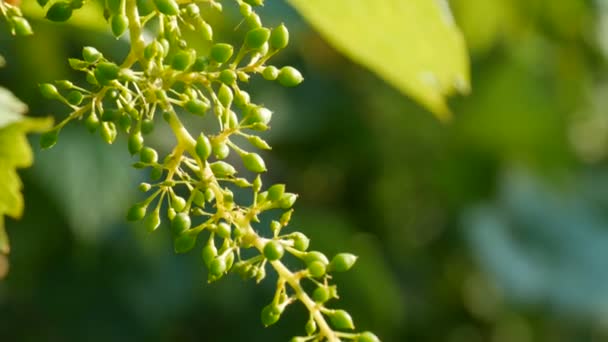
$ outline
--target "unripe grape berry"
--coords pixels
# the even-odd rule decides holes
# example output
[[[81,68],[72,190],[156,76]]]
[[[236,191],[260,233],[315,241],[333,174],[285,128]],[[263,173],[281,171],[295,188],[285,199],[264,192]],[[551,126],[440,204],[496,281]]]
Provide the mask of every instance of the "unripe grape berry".
[[[217,43],[211,47],[210,54],[211,59],[216,62],[221,64],[226,62],[230,59],[233,54],[233,46],[229,44],[223,43]]]
[[[100,124],[99,120],[95,114],[93,113],[91,113],[87,118],[85,121],[85,125],[88,131],[92,133],[98,128]]]
[[[68,20],[72,15],[73,8],[69,2],[65,1],[58,1],[53,4],[48,10],[46,14],[46,18],[52,21],[59,22],[63,22]]]
[[[380,339],[374,334],[371,332],[367,331],[360,334],[359,335],[356,339],[355,342],[380,342]]]
[[[261,314],[261,320],[264,326],[269,326],[276,323],[280,318],[281,312],[280,308],[275,305],[276,304],[271,303],[263,308]]]
[[[220,71],[219,80],[225,84],[229,85],[233,85],[235,83],[236,79],[236,74],[233,70],[227,69],[226,69],[221,72]]]
[[[150,179],[153,180],[157,180],[161,178],[163,174],[163,169],[160,167],[155,167],[151,170],[150,175]]]
[[[141,123],[141,130],[142,134],[146,135],[151,133],[154,129],[154,123],[152,120],[148,119],[143,119]]]
[[[171,205],[173,209],[177,212],[180,212],[184,210],[186,206],[187,201],[183,198],[179,196],[175,195],[174,194],[171,198]]]
[[[108,85],[110,81],[117,79],[119,75],[120,71],[120,67],[113,63],[103,62],[98,64],[94,72],[96,80],[102,85]]]
[[[176,53],[173,57],[171,64],[172,68],[175,70],[183,71],[188,69],[194,62],[196,57],[194,50],[184,50]]]
[[[279,70],[274,66],[268,66],[263,69],[262,74],[263,78],[270,81],[276,80],[278,76],[279,72]]]
[[[242,16],[247,17],[252,13],[252,10],[251,5],[250,5],[246,3],[241,3],[239,9],[240,12]]]
[[[209,139],[202,133],[201,133],[197,139],[195,149],[197,155],[202,161],[207,160],[210,155],[212,151],[212,147]]]
[[[53,130],[43,133],[40,138],[40,145],[42,149],[46,149],[50,148],[55,145],[58,139],[59,130],[57,129],[53,129]]]
[[[144,225],[147,231],[151,232],[157,229],[160,224],[160,218],[158,210],[154,210],[150,215],[148,215],[144,221]]]
[[[174,235],[176,236],[181,234],[190,229],[191,224],[191,220],[189,215],[186,213],[181,212],[183,213],[177,213],[171,222],[171,229]]]
[[[342,310],[336,310],[328,314],[331,323],[334,328],[339,329],[354,329],[354,325],[351,317],[346,311]]]
[[[209,62],[208,58],[203,56],[200,56],[196,58],[191,68],[192,71],[197,72],[201,72],[205,70],[209,64]]]
[[[278,82],[283,86],[288,87],[294,87],[300,84],[303,80],[301,73],[296,69],[287,65],[286,67],[281,68],[277,78]]]
[[[143,182],[138,186],[138,189],[143,192],[147,192],[152,188],[151,184]]]
[[[200,15],[200,9],[196,4],[192,3],[186,6],[186,11],[187,15],[193,18],[194,18]]]
[[[234,102],[237,106],[241,108],[245,108],[250,102],[250,96],[247,92],[243,90],[239,90],[235,95]]]
[[[221,161],[217,161],[217,162],[212,163],[211,162],[210,167],[215,176],[219,177],[223,177],[230,176],[236,173],[236,169],[231,165],[225,162]]]
[[[314,261],[318,261],[326,265],[330,263],[326,256],[322,253],[318,251],[310,251],[312,252],[308,252],[304,255],[303,259],[307,264],[312,262]]]
[[[233,100],[233,94],[231,88],[224,84],[222,84],[218,92],[218,99],[223,106],[225,107],[229,107]]]
[[[39,88],[41,93],[45,98],[53,100],[53,99],[57,99],[61,97],[56,87],[53,85],[49,83],[44,83],[39,85]]]
[[[69,92],[66,97],[66,99],[70,104],[74,105],[78,105],[82,102],[83,98],[83,96],[81,92],[79,91],[74,90],[74,91]]]
[[[226,260],[225,262],[224,258],[216,257],[210,262],[209,267],[209,271],[210,275],[217,277],[221,276],[227,269]]]
[[[246,121],[247,124],[261,123],[265,125],[267,125],[270,121],[272,117],[272,113],[268,108],[262,107],[255,107],[249,111],[247,120]]]
[[[307,264],[307,268],[311,276],[317,278],[323,276],[326,272],[326,265],[323,263],[319,261],[314,261]]]
[[[194,247],[196,243],[197,235],[189,232],[186,232],[174,238],[174,249],[175,253],[185,253],[189,251]]]
[[[220,222],[217,226],[216,230],[216,234],[220,237],[225,239],[230,238],[231,232],[231,227],[228,223],[224,222]]]
[[[314,333],[317,329],[317,325],[314,319],[313,320],[312,318],[308,320],[305,326],[305,330],[308,336],[315,334]],[[294,342],[293,340],[290,342]],[[297,339],[296,342],[298,341]]]
[[[127,220],[130,221],[136,221],[140,220],[145,216],[147,208],[147,204],[143,203],[137,203],[130,208],[127,214]]]
[[[83,53],[82,51],[83,58],[86,62],[90,63],[94,63],[96,62],[104,56],[98,51],[98,50],[93,47],[88,46],[83,48]]]
[[[130,135],[128,141],[128,148],[131,155],[133,155],[139,152],[140,152],[143,147],[144,141],[143,137],[140,132],[137,132]]]
[[[323,286],[319,286],[321,287],[318,287],[313,291],[312,296],[313,300],[318,303],[323,303],[327,302],[330,298],[330,294],[328,288]]]
[[[167,15],[178,15],[179,13],[179,7],[176,1],[172,0],[154,0],[154,2],[159,12],[160,12]]]
[[[112,122],[117,120],[121,115],[121,111],[116,108],[107,108],[109,109],[105,109],[101,114],[101,117],[102,121],[108,122]]]
[[[280,259],[284,254],[284,248],[282,244],[278,241],[274,240],[270,240],[272,241],[267,242],[263,250],[264,255],[268,260],[272,261]]]
[[[270,201],[274,201],[272,202],[279,200],[283,195],[285,191],[285,185],[283,184],[276,184],[267,189],[268,193],[267,199]]]
[[[200,116],[204,116],[209,108],[209,105],[205,102],[201,100],[197,99],[192,99],[194,100],[190,100],[185,103],[184,108],[191,113]]]
[[[244,153],[240,155],[242,159],[245,167],[249,170],[253,172],[260,173],[267,171],[264,160],[256,153]]]
[[[307,237],[303,234],[299,232],[296,232],[292,234],[291,233],[294,243],[293,247],[298,250],[301,251],[305,251],[308,249],[310,241],[308,237]]]
[[[158,160],[158,156],[157,151],[150,147],[144,147],[140,152],[140,159],[143,163],[150,164],[156,163]]]
[[[194,195],[193,199],[193,203],[198,206],[200,207],[204,207],[205,205],[205,197],[204,192],[200,191],[202,190],[197,189]]]
[[[272,30],[269,41],[271,48],[276,49],[281,49],[285,48],[288,44],[289,40],[289,33],[287,29],[284,24],[282,24]]]
[[[297,195],[292,193],[285,193],[279,201],[278,204],[280,208],[284,209],[288,209],[292,207],[297,199]]]
[[[222,160],[220,159],[225,159],[229,154],[230,153],[230,149],[226,142],[222,142],[216,141],[212,146],[213,152],[216,158]]]
[[[202,258],[206,266],[209,267],[211,263],[215,258],[217,255],[217,249],[213,243],[212,244],[212,240],[210,240],[205,246],[202,251]]]
[[[29,23],[25,18],[16,16],[11,18],[11,20],[13,24],[14,33],[18,35],[23,36],[32,35],[33,31]]]
[[[121,37],[124,33],[128,27],[128,19],[125,15],[121,14],[116,14],[111,17],[111,27],[113,35],[117,38]]]
[[[331,261],[327,269],[331,272],[333,271],[340,272],[345,272],[349,270],[355,263],[358,257],[349,253],[340,253],[335,256]]]
[[[271,148],[269,144],[264,140],[258,136],[256,135],[252,135],[246,138],[254,147],[264,150],[270,150]]]
[[[255,28],[246,33],[245,40],[245,47],[252,49],[257,49],[261,48],[263,44],[267,42],[270,36],[270,31],[268,28],[261,27]]]

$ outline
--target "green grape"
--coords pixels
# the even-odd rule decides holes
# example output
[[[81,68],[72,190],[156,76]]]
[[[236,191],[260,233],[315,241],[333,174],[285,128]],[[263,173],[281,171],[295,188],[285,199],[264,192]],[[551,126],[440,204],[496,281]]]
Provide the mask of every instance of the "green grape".
[[[63,22],[68,20],[72,15],[72,10],[73,12],[72,6],[69,2],[65,1],[58,1],[53,4],[48,10],[46,14],[46,18],[52,21],[59,22]]]
[[[263,250],[264,255],[268,260],[272,261],[276,260],[281,259],[284,253],[284,248],[282,244],[278,241],[274,240],[270,240],[272,241],[267,242]]]
[[[213,45],[210,51],[210,55],[212,60],[216,62],[221,64],[226,62],[229,60],[233,53],[233,46],[229,44],[222,43],[218,43],[218,44]]]

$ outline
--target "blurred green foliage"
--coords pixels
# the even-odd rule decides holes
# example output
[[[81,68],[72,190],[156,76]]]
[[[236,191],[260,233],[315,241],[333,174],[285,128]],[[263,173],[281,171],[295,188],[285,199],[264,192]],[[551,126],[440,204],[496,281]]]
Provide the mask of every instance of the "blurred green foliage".
[[[606,341],[608,334],[605,285],[608,278],[603,262],[608,256],[608,190],[606,160],[608,149],[607,83],[608,7],[608,1],[456,0],[450,1],[472,54],[472,95],[451,101],[455,120],[445,125],[372,74],[337,54],[283,2],[271,2],[263,9],[271,25],[285,20],[293,33],[293,44],[276,62],[298,66],[307,80],[294,92],[253,79],[248,92],[275,110],[275,122],[267,137],[275,149],[266,156],[272,181],[286,183],[300,195],[294,225],[311,234],[313,248],[334,252],[348,250],[361,256],[354,271],[340,276],[342,304],[357,318],[358,330],[373,330],[386,341],[523,341]],[[144,176],[127,169],[129,158],[123,140],[109,148],[77,126],[65,133],[63,148],[38,154],[36,166],[21,173],[25,181],[26,210],[23,220],[6,222],[12,238],[12,272],[0,286],[0,336],[7,341],[283,341],[299,329],[305,310],[294,306],[273,329],[265,329],[255,318],[274,290],[272,284],[252,286],[234,277],[207,286],[198,254],[174,256],[167,228],[150,235],[139,225],[127,226],[120,208],[123,202],[133,202],[136,182]],[[9,65],[0,71],[0,82],[29,104],[31,113],[43,116],[63,112],[37,95],[36,83],[70,77],[66,57],[79,55],[81,45],[94,45],[107,54],[124,55],[127,51],[106,32],[53,25],[34,21],[35,38],[11,39],[4,30],[0,50]],[[229,41],[235,22],[225,21],[222,35]],[[155,136],[159,144],[172,145],[160,129]]]

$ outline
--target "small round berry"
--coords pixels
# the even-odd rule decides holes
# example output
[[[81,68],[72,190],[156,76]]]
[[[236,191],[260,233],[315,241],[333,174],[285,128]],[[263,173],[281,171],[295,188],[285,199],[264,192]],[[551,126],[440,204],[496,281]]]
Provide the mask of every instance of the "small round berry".
[[[179,196],[175,195],[174,194],[171,198],[171,205],[173,209],[177,212],[180,212],[184,210],[186,206],[187,201],[183,198]]]
[[[322,253],[318,251],[310,251],[312,252],[308,252],[304,255],[303,259],[307,264],[315,261],[319,261],[325,265],[329,265],[329,261],[326,256]]]
[[[328,314],[332,325],[333,326],[337,329],[354,329],[354,325],[351,317],[346,311],[342,310],[336,310]]]
[[[42,149],[46,149],[50,148],[55,145],[58,139],[59,130],[57,129],[53,129],[53,130],[43,133],[40,138],[40,145]]]
[[[85,121],[85,125],[88,131],[92,133],[96,131],[100,124],[98,117],[95,114],[91,113],[87,118]]]
[[[145,135],[150,134],[154,129],[154,124],[153,120],[147,119],[143,119],[141,123],[141,132]]]
[[[285,193],[279,201],[278,204],[280,208],[284,209],[288,209],[292,207],[297,199],[297,195],[292,193]]]
[[[268,40],[270,36],[270,31],[268,28],[261,27],[255,28],[246,33],[245,40],[245,46],[251,49],[258,49],[262,47]]]
[[[147,206],[147,204],[143,203],[137,203],[130,208],[127,214],[127,220],[130,221],[138,221],[142,219],[146,214]]]
[[[276,260],[281,259],[284,254],[284,248],[282,244],[278,241],[274,240],[270,240],[272,241],[267,242],[263,250],[264,255],[268,260],[272,261]]]
[[[154,0],[154,2],[159,12],[160,12],[167,15],[178,15],[179,13],[179,7],[176,1],[172,0]]]
[[[288,44],[289,40],[289,33],[287,29],[284,24],[282,24],[272,30],[269,41],[271,48],[276,49],[281,49],[285,48]]]
[[[344,272],[348,271],[355,263],[358,257],[349,253],[340,253],[335,256],[331,261],[328,268],[329,271]]]
[[[223,43],[217,43],[211,47],[210,54],[211,59],[216,62],[221,64],[226,62],[230,59],[233,54],[233,46],[229,44]]]
[[[197,72],[201,72],[205,70],[208,66],[209,65],[209,61],[207,57],[201,56],[200,56],[196,58],[191,68],[191,70]]]
[[[40,91],[43,96],[44,97],[48,99],[57,99],[61,97],[56,87],[53,85],[49,83],[44,83],[39,85],[39,87]]]
[[[270,150],[271,148],[269,144],[264,140],[258,136],[256,135],[252,135],[246,138],[254,147],[264,150]]]
[[[260,173],[267,171],[264,160],[256,153],[244,153],[240,155],[242,159],[245,167],[249,170],[253,172]]]
[[[174,238],[174,249],[175,253],[185,253],[189,251],[194,247],[196,243],[197,236],[196,234],[192,234],[188,232],[186,232]]]
[[[323,263],[319,261],[314,261],[307,264],[307,268],[311,276],[317,278],[323,276],[326,272],[326,265]]]
[[[219,80],[225,84],[229,85],[233,85],[235,82],[237,77],[235,72],[234,71],[229,69],[224,69],[226,70],[221,71],[219,76]]]
[[[86,62],[90,63],[94,63],[100,60],[103,56],[98,50],[93,47],[87,46],[88,47],[84,47],[82,52],[83,58]]]
[[[151,232],[157,229],[160,224],[160,216],[158,210],[154,210],[149,216],[148,215],[144,221],[144,225],[147,231]]]
[[[301,73],[296,69],[287,65],[286,67],[281,68],[277,78],[278,82],[283,86],[288,87],[294,87],[300,84],[303,80]]]
[[[227,163],[222,161],[218,161],[210,164],[210,167],[214,175],[218,177],[225,177],[230,176],[236,173],[236,169],[231,165]]]
[[[107,85],[113,80],[118,79],[120,71],[120,67],[113,63],[103,62],[98,64],[94,72],[96,80],[102,85]]]
[[[171,229],[174,235],[176,236],[181,234],[190,229],[191,224],[191,220],[189,215],[186,213],[177,213],[171,222]]]
[[[218,99],[223,106],[225,107],[229,107],[233,100],[233,94],[231,88],[224,84],[222,84],[218,92]]]
[[[209,273],[213,276],[218,277],[222,275],[227,269],[226,261],[222,258],[216,257],[210,262],[209,267]]]
[[[139,152],[140,152],[143,147],[144,141],[143,137],[140,132],[135,132],[129,136],[128,143],[128,148],[131,155],[133,155]]]
[[[72,6],[69,2],[65,1],[58,1],[53,4],[48,10],[46,14],[46,18],[52,21],[59,22],[63,22],[68,20],[72,15],[73,10]]]
[[[195,50],[184,50],[176,53],[173,57],[171,64],[172,68],[175,70],[183,71],[188,69],[195,61]]]
[[[312,296],[313,300],[318,303],[323,303],[327,302],[330,298],[330,294],[328,288],[323,286],[319,286],[321,287],[318,287],[313,291]]]
[[[152,164],[157,162],[158,160],[158,156],[157,151],[150,147],[144,147],[140,152],[140,159],[143,163]]]
[[[197,155],[202,161],[207,160],[210,155],[212,151],[212,147],[209,139],[202,133],[201,133],[197,139],[195,149]]]
[[[359,335],[355,341],[358,342],[380,342],[380,339],[374,334],[371,332],[367,331],[360,334]]]
[[[231,234],[231,227],[228,223],[224,222],[221,222],[217,225],[216,230],[216,234],[220,237],[225,239],[230,238]]]
[[[285,191],[285,185],[283,184],[276,184],[267,189],[268,193],[267,199],[270,201],[274,201],[272,202],[279,200],[283,195]]]
[[[261,313],[261,320],[264,326],[269,326],[276,323],[280,318],[281,312],[280,308],[272,303],[264,307]]]
[[[228,143],[216,141],[212,146],[213,152],[216,158],[221,160],[227,158],[230,152],[230,147],[226,144]]]
[[[110,20],[111,20],[111,27],[113,35],[117,38],[121,37],[125,32],[128,27],[128,19],[125,15],[121,14],[116,14],[118,15],[113,15]]]
[[[205,264],[209,267],[212,261],[216,258],[217,254],[217,249],[213,243],[212,244],[212,240],[209,240],[209,241],[202,250],[202,258]]]
[[[293,247],[298,250],[303,252],[307,250],[309,246],[310,241],[308,237],[306,237],[303,233],[299,232],[291,233],[294,243]]]
[[[205,102],[201,100],[197,99],[192,99],[194,100],[190,100],[185,103],[184,108],[191,113],[200,116],[204,116],[208,110],[209,109],[209,105]]]
[[[278,76],[279,72],[279,70],[274,66],[268,66],[263,69],[262,74],[263,78],[270,81],[276,80]]]
[[[78,91],[74,90],[74,91],[69,92],[66,97],[66,99],[70,104],[75,105],[80,105],[84,97],[80,91]]]

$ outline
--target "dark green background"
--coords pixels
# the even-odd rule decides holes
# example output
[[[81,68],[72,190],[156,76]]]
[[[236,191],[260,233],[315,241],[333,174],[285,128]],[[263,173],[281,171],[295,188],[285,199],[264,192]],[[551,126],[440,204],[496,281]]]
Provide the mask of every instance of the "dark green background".
[[[261,13],[271,27],[284,20],[292,32],[290,47],[274,59],[275,65],[295,65],[307,80],[294,90],[255,78],[249,87],[253,100],[275,110],[272,131],[264,135],[275,148],[264,156],[270,170],[265,176],[266,183],[283,182],[300,195],[293,225],[311,236],[313,248],[333,253],[347,250],[361,256],[353,271],[336,277],[342,299],[336,304],[350,311],[359,330],[374,330],[384,341],[515,342],[540,341],[608,341],[608,174],[606,166],[608,147],[608,77],[605,60],[608,53],[608,1],[553,0],[452,1],[456,18],[465,31],[472,62],[472,95],[451,100],[455,120],[445,124],[372,74],[339,55],[316,34],[283,2],[270,1]],[[262,328],[258,312],[271,298],[275,284],[270,279],[258,286],[234,276],[209,285],[198,252],[174,256],[167,227],[148,235],[140,225],[128,225],[123,218],[129,205],[138,199],[137,186],[147,176],[131,168],[124,137],[110,147],[77,124],[65,129],[56,148],[36,154],[36,166],[21,173],[25,182],[26,211],[22,221],[7,221],[12,247],[10,275],[0,285],[0,341],[285,341],[295,334],[304,334],[305,312],[299,305],[291,306],[276,327]],[[79,56],[83,45],[94,45],[108,56],[123,57],[129,45],[102,32],[33,20],[36,36],[13,39],[3,25],[0,48],[9,65],[0,71],[0,81],[30,105],[30,115],[64,117],[67,109],[40,98],[36,84],[66,78],[82,81],[82,76],[70,73],[66,58]],[[218,37],[233,42],[237,18],[219,23]],[[158,126],[154,140],[162,152],[174,144],[168,131]],[[407,44],[407,37],[394,37],[395,44]],[[193,133],[201,126],[190,122]]]

